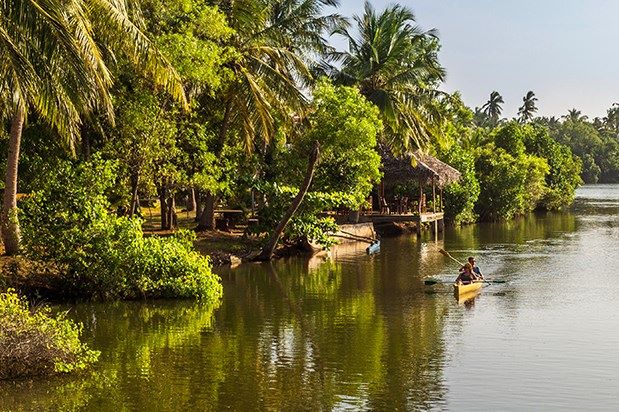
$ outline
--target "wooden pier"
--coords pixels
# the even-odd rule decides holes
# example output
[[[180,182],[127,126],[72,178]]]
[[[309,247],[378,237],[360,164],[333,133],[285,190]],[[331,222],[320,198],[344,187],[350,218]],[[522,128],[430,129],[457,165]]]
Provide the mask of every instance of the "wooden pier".
[[[362,216],[363,221],[370,221],[374,223],[393,223],[410,222],[431,223],[440,221],[444,219],[444,212],[427,212],[429,213],[413,214],[367,214]]]

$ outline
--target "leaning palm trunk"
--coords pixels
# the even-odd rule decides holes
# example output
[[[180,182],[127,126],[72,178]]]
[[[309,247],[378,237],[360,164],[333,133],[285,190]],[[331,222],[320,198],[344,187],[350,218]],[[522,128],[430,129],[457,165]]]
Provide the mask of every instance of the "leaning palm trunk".
[[[290,206],[280,221],[278,225],[259,255],[254,260],[267,261],[272,259],[274,251],[286,226],[298,209],[304,198],[312,182],[316,164],[318,160],[320,152],[319,143],[316,141],[309,160],[308,166],[304,180],[298,193]]]
[[[6,255],[15,255],[19,252],[20,232],[17,214],[17,186],[18,166],[21,138],[25,117],[25,112],[23,108],[19,108],[13,118],[11,126],[10,135],[5,183],[2,211],[0,219],[0,231]]]

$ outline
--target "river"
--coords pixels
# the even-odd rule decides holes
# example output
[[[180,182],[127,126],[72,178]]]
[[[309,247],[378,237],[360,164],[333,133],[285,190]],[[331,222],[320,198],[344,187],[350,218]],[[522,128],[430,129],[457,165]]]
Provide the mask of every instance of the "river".
[[[83,323],[85,339],[103,354],[95,370],[78,376],[0,384],[0,410],[242,410],[619,410],[619,185],[598,185],[579,188],[574,208],[564,213],[534,215],[513,222],[478,225],[449,230],[437,243],[430,236],[384,239],[381,255],[366,257],[362,244],[337,247],[330,258],[291,259],[265,265],[245,265],[235,269],[219,269],[226,295],[218,308],[191,302],[82,303],[68,308],[68,316]],[[423,276],[434,276],[448,281],[456,276],[457,266],[437,252],[442,247],[461,260],[473,254],[487,277],[509,282],[485,287],[475,299],[463,303],[454,298],[449,285],[424,286]]]

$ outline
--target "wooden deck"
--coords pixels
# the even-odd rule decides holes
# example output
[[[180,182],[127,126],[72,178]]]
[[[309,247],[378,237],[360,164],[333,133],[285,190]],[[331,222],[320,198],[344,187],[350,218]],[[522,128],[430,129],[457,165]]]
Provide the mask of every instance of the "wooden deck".
[[[422,213],[421,216],[417,215],[409,214],[369,214],[363,215],[363,220],[370,221],[374,223],[403,222],[419,222],[423,223],[440,221],[444,219],[444,212],[431,213],[433,212],[429,212],[427,213]]]

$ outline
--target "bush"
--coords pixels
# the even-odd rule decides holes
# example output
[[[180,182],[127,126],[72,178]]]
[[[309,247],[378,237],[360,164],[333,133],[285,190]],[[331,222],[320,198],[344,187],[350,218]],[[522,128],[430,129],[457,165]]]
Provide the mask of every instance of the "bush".
[[[80,341],[81,325],[77,325],[71,321],[64,318],[64,314],[52,316],[48,307],[41,307],[31,312],[25,299],[19,297],[12,289],[5,293],[0,293],[0,379],[12,379],[38,375],[45,375],[82,370],[94,363],[98,358],[99,352],[88,349],[87,345]]]
[[[212,273],[208,259],[194,251],[192,245],[192,233],[182,232],[171,238],[144,238],[140,220],[118,217],[109,211],[110,205],[104,193],[112,186],[115,168],[113,163],[95,160],[75,166],[66,161],[50,172],[37,184],[38,190],[22,203],[22,225],[25,253],[33,259],[54,262],[62,268],[61,283],[65,293],[71,293],[81,296],[108,298],[175,297],[196,297],[212,300],[217,299],[223,294],[218,277]]]
[[[480,186],[475,173],[475,156],[470,152],[466,151],[458,145],[454,145],[439,154],[440,159],[458,169],[461,173],[461,177],[459,181],[447,186],[444,191],[445,219],[457,225],[475,222],[477,220],[477,216],[474,211],[474,207],[479,197],[480,191]]]

